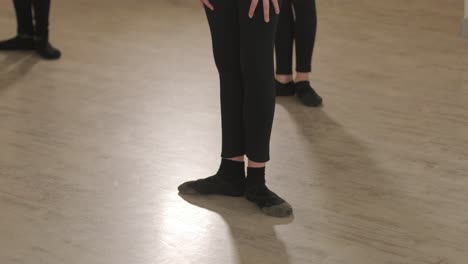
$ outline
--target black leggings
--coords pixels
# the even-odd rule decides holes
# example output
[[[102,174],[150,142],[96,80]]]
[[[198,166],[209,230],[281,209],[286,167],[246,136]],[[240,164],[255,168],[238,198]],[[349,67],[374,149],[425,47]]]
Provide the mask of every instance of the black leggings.
[[[215,62],[219,73],[220,83],[222,126],[222,158],[230,158],[245,155],[251,160],[257,162],[265,162],[269,160],[269,148],[275,105],[274,74],[274,47],[275,35],[278,17],[271,7],[270,14],[270,22],[266,23],[263,19],[263,8],[260,3],[253,18],[248,18],[248,11],[251,0],[211,0],[215,11],[206,10],[212,38],[212,43]]]
[[[13,0],[14,5],[17,19],[18,30],[18,34],[21,35],[25,34],[28,35],[36,35],[42,37],[46,37],[48,34],[49,19],[50,7],[50,0]],[[35,27],[33,21],[33,9],[34,13]]]
[[[292,74],[293,41],[296,40],[296,72],[311,72],[311,64],[317,28],[317,16],[315,0],[284,0],[281,10],[276,40],[276,44],[277,74]]]

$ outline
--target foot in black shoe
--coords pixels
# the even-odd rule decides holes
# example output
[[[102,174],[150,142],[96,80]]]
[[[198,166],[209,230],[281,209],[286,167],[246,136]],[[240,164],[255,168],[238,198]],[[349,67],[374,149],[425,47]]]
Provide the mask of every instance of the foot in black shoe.
[[[295,87],[296,87],[297,96],[304,105],[312,107],[316,107],[322,105],[322,99],[311,86],[309,82],[310,81],[302,81],[297,83],[296,83]]]
[[[6,50],[10,51],[17,50],[33,50],[34,48],[34,40],[32,36],[24,35],[19,35],[15,37],[4,41],[0,41],[0,50]]]
[[[248,168],[248,173],[246,185],[246,190],[245,197],[250,201],[257,205],[264,213],[270,216],[277,217],[286,217],[292,215],[293,211],[291,205],[268,188],[265,184],[265,168]]]
[[[245,171],[244,162],[240,162],[224,159],[222,159],[221,165],[217,173],[213,176],[207,178],[186,182],[179,186],[178,189],[181,194],[190,194],[213,195],[239,196],[243,196],[245,191]]]
[[[59,59],[61,56],[61,52],[50,44],[48,41],[40,40],[38,40],[36,46],[37,44],[36,49],[37,53],[43,58],[45,59],[54,60]]]
[[[282,83],[276,80],[275,82],[276,90],[276,96],[293,96],[295,93],[295,85],[293,81],[286,83]]]

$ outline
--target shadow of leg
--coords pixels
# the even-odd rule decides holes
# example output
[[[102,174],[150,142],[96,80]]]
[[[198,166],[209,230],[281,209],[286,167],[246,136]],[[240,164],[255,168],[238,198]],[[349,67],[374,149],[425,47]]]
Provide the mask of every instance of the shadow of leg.
[[[396,262],[411,259],[419,259],[415,263],[424,263],[438,258],[418,249],[422,241],[429,241],[435,225],[429,218],[413,212],[424,212],[425,208],[421,203],[412,198],[412,194],[404,190],[405,175],[399,174],[397,170],[380,166],[382,162],[380,158],[374,156],[372,145],[353,135],[321,109],[307,109],[288,99],[279,99],[278,105],[284,107],[299,129],[300,136],[297,140],[306,145],[305,149],[309,152],[308,157],[314,159],[317,167],[312,183],[314,190],[323,194],[324,201],[319,204],[324,213],[323,219],[316,220],[327,224],[314,227],[314,232],[325,232],[333,237],[350,243],[347,249],[339,250],[330,256],[327,263],[373,263],[382,257]]]
[[[39,58],[32,54],[24,54],[13,52],[15,53],[6,53],[3,57],[3,53],[0,57],[0,93],[4,91],[9,88],[9,87],[29,73],[29,72],[39,60]]]

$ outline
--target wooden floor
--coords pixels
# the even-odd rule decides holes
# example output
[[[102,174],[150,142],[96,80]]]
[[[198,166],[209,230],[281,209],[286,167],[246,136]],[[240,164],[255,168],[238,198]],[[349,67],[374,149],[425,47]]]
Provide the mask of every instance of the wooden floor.
[[[32,54],[0,52],[0,264],[200,264],[240,263],[244,264],[468,264],[468,42],[460,38],[460,24],[463,13],[463,0],[402,0],[318,1],[319,27],[312,82],[327,104],[321,109],[306,109],[293,99],[278,99],[272,142],[272,161],[268,168],[268,180],[271,187],[290,201],[295,210],[295,218],[279,220],[266,217],[242,198],[181,198],[175,188],[183,181],[207,176],[216,171],[219,162],[220,128],[218,86],[206,21],[196,1],[54,0],[51,39],[65,54],[59,62],[42,61]],[[10,0],[0,0],[0,38],[14,35],[16,25]]]

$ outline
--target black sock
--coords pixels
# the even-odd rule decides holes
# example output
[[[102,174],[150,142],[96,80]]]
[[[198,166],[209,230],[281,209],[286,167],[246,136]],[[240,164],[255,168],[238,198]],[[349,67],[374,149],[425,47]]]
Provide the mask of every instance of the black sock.
[[[256,186],[261,185],[265,185],[266,182],[265,177],[265,167],[257,168],[248,167],[247,170],[247,177],[246,186],[247,188]]]
[[[245,166],[244,162],[240,162],[224,159],[222,159],[220,167],[216,174],[210,177],[184,183],[178,187],[179,192],[183,194],[199,194],[208,195],[212,194],[232,196],[243,196],[245,191]]]
[[[246,191],[245,195],[248,200],[254,203],[261,208],[264,213],[271,216],[279,217],[283,217],[288,216],[292,214],[292,208],[287,202],[272,191],[268,189],[265,183],[265,167],[261,168],[250,168],[250,166],[247,170]]]
[[[323,100],[311,86],[309,81],[302,81],[297,83],[296,83],[295,87],[297,94],[298,98],[302,101],[303,104],[307,106],[316,107],[321,105]]]

